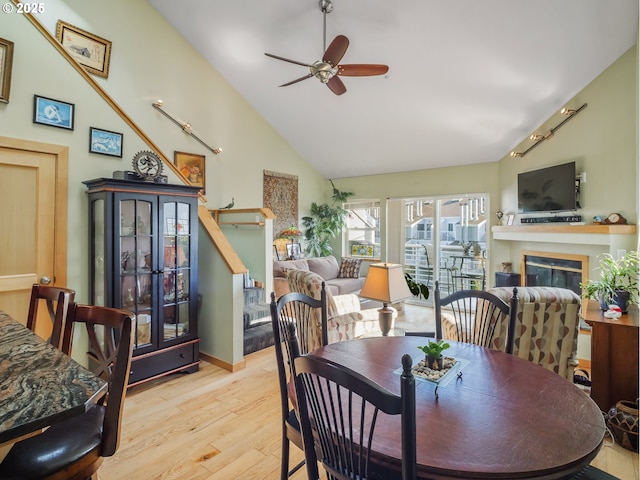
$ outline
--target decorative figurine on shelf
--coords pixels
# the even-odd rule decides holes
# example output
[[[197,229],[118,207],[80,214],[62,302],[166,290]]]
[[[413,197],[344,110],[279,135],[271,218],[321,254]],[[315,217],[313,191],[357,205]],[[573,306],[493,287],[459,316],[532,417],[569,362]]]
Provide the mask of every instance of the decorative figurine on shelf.
[[[234,197],[232,197],[232,199],[230,203],[225,206],[220,208],[220,210],[225,209],[229,209],[233,208],[234,204],[235,204],[234,199]]]
[[[498,220],[498,225],[501,226],[502,224],[502,219],[504,215],[503,211],[500,209],[498,209],[496,213],[496,216]]]

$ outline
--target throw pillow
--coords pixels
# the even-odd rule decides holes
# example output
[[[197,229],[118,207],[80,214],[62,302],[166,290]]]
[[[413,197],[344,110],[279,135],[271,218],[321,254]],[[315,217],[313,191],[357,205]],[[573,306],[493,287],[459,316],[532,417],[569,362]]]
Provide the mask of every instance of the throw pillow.
[[[358,258],[345,258],[347,257],[341,259],[341,263],[338,278],[359,278],[359,272],[362,259]]]

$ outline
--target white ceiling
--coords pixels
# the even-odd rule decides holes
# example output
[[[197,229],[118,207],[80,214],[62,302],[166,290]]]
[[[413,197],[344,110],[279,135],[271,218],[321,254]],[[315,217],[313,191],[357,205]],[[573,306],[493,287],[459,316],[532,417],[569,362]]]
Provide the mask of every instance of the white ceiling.
[[[327,15],[327,45],[338,33],[347,36],[351,43],[341,63],[383,63],[391,67],[386,75],[371,77],[341,77],[348,91],[338,97],[314,77],[281,89],[277,86],[307,74],[308,68],[266,57],[266,52],[306,63],[321,59],[323,51],[322,17],[318,0],[148,0],[266,120],[296,151],[328,178],[335,178],[496,161],[503,157],[637,42],[638,0],[410,0],[394,1],[366,0],[334,0],[334,11]]]

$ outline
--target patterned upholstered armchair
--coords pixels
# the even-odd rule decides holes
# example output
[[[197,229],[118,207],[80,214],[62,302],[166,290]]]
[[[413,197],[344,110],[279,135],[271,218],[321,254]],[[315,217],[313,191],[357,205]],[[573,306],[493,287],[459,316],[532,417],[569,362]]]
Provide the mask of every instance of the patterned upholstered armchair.
[[[513,354],[519,357],[533,362],[555,372],[573,382],[574,368],[578,365],[577,356],[577,340],[579,329],[579,314],[581,299],[577,294],[568,289],[551,287],[518,287],[518,304],[515,325],[515,337]],[[496,287],[487,290],[507,302],[514,287]]]
[[[367,333],[379,332],[378,311],[374,309],[361,310],[359,298],[356,294],[333,295],[326,289],[327,299],[328,323],[327,328],[328,344],[359,337]],[[287,279],[290,291],[302,293],[316,299],[320,299],[320,295],[323,279],[316,273],[304,270],[288,270]],[[309,351],[321,346],[320,328],[318,328],[318,335],[312,340],[316,345],[310,345]]]

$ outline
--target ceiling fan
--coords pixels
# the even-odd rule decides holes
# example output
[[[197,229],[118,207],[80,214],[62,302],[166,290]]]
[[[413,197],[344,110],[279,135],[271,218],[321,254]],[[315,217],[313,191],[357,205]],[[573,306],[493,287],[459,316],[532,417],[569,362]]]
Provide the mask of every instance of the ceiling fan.
[[[322,59],[310,64],[289,59],[268,53],[264,55],[283,61],[303,66],[309,67],[310,73],[304,76],[279,86],[282,87],[288,86],[315,76],[336,95],[343,95],[346,91],[346,87],[339,76],[369,76],[386,74],[389,68],[387,65],[375,64],[339,64],[349,45],[349,39],[343,35],[336,36],[327,49],[326,46],[326,15],[334,9],[331,0],[320,0],[319,5],[323,15],[323,47],[324,53]]]

